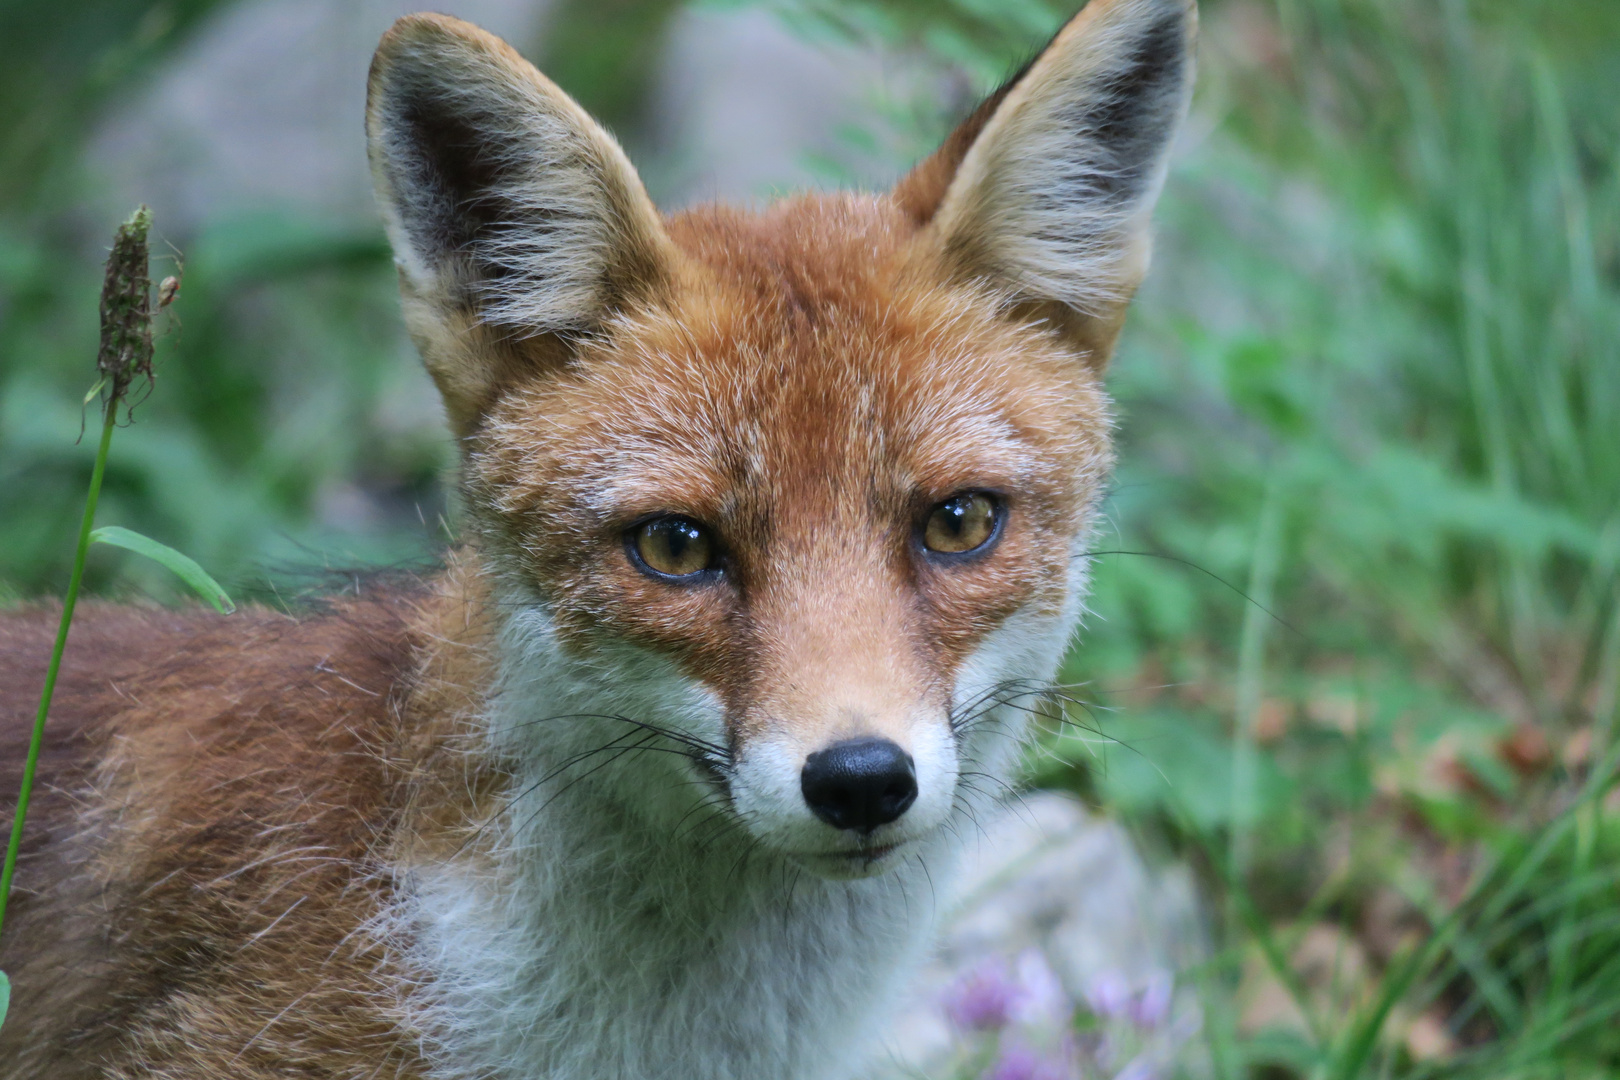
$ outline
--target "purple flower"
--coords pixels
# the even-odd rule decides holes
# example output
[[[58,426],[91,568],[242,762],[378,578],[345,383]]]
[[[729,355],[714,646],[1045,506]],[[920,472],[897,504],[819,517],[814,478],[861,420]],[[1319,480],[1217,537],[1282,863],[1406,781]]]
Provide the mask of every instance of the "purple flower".
[[[1073,1005],[1057,976],[1041,952],[1033,948],[1025,950],[1017,959],[1015,971],[1018,993],[1011,1003],[1010,1016],[1015,1022],[1030,1026],[1048,1024],[1066,1026],[1073,1010]]]
[[[1174,985],[1172,975],[1161,969],[1156,969],[1150,974],[1146,986],[1131,999],[1128,1008],[1129,1019],[1137,1026],[1145,1030],[1155,1029],[1164,1024],[1169,1017]]]
[[[1014,1046],[1004,1050],[996,1062],[984,1076],[984,1080],[1071,1080],[1073,1074],[1066,1060],[1042,1055],[1026,1047]]]
[[[1135,990],[1118,971],[1105,971],[1091,978],[1085,985],[1084,997],[1092,1012],[1100,1018],[1108,1020],[1127,1020],[1140,1029],[1151,1030],[1161,1026],[1169,1019],[1174,989],[1173,977],[1161,968],[1150,973],[1144,986]]]
[[[946,1017],[959,1029],[970,1031],[997,1031],[1009,1024],[1018,990],[1005,963],[998,959],[989,959],[964,973],[946,990],[944,1001]]]
[[[999,1031],[1011,1024],[1030,1026],[1065,1023],[1073,1008],[1059,981],[1042,955],[1032,948],[1020,955],[1013,966],[1000,958],[991,958],[963,973],[946,991],[943,1004],[947,1018],[959,1029],[967,1031]]]
[[[1083,991],[1086,1002],[1093,1013],[1103,1019],[1118,1019],[1124,1017],[1131,1008],[1133,995],[1130,987],[1122,975],[1115,971],[1105,971],[1089,979]]]

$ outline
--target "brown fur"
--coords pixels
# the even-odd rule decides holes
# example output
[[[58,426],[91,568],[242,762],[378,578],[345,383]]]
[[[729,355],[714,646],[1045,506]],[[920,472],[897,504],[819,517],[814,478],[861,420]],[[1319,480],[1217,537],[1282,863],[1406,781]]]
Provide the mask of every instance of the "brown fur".
[[[85,604],[75,622],[51,721],[53,740],[30,821],[30,856],[21,864],[0,962],[13,979],[16,1008],[0,1035],[0,1056],[14,1077],[129,1076],[413,1076],[418,1066],[413,1048],[389,1019],[395,987],[385,954],[360,931],[389,885],[377,877],[374,846],[388,838],[402,802],[395,759],[414,650],[404,621],[412,599],[395,595],[340,602],[324,613],[297,620],[252,607],[231,617]],[[0,620],[0,726],[11,749],[22,742],[58,612],[41,606]]]

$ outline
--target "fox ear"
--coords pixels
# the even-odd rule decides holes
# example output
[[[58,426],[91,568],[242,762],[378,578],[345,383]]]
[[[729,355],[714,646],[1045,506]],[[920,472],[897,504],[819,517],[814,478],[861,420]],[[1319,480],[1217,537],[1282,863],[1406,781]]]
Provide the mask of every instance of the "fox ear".
[[[655,293],[671,272],[673,256],[658,215],[622,149],[577,104],[502,41],[454,17],[420,14],[400,18],[384,36],[371,65],[366,113],[369,154],[377,196],[398,263],[408,322],[458,428],[467,428],[524,357],[556,352],[570,335],[591,332],[619,307]]]
[[[1052,321],[1099,368],[1105,363],[1122,322],[1125,306],[1145,273],[1149,244],[1148,217],[1163,181],[1169,144],[1190,99],[1196,12],[1193,0],[1092,0],[1018,77],[996,92],[894,190],[893,198],[924,230],[924,248],[943,261],[947,275],[984,282],[1010,298],[1020,315]]]

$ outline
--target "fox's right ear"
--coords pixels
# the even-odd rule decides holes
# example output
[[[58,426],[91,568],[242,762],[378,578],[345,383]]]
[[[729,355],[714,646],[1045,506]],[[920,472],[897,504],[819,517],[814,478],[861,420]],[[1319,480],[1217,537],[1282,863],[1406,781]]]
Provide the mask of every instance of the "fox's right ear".
[[[400,18],[381,40],[370,70],[366,115],[369,153],[376,192],[399,268],[407,321],[459,434],[470,432],[501,387],[527,367],[563,352],[573,335],[589,333],[620,307],[652,298],[669,279],[675,258],[656,211],[620,146],[572,100],[501,40],[467,23],[443,15],[421,14]]]

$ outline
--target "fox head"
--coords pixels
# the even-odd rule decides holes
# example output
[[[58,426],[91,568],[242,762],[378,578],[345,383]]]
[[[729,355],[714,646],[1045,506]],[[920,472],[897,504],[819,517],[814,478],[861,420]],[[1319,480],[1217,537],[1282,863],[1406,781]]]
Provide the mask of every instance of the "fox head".
[[[888,194],[800,195],[757,213],[708,206],[662,218],[615,140],[501,40],[447,16],[402,18],[384,38],[371,70],[367,118],[373,175],[397,260],[406,318],[462,446],[464,499],[500,629],[501,676],[491,707],[491,737],[546,782],[586,782],[674,834],[695,808],[735,823],[753,842],[826,877],[867,876],[894,864],[1011,772],[1025,715],[1054,674],[1082,607],[1086,539],[1112,458],[1102,372],[1148,257],[1148,216],[1191,85],[1193,0],[1092,0],[1029,65]]]

